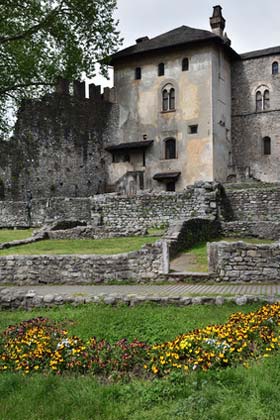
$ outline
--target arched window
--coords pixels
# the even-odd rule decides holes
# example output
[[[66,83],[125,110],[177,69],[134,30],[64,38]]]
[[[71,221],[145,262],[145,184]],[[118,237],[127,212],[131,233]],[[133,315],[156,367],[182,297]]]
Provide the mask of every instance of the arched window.
[[[189,69],[189,59],[187,58],[183,58],[182,63],[182,71],[188,71]]]
[[[256,111],[262,111],[262,93],[259,91],[257,91],[256,94]]]
[[[165,141],[165,159],[176,159],[176,141],[174,138],[170,138]]]
[[[168,89],[164,89],[162,93],[162,110],[164,111],[168,111],[169,107],[169,94],[167,90]]]
[[[271,138],[269,137],[264,137],[263,140],[263,154],[266,155],[270,155],[271,153]]]
[[[277,61],[276,61],[272,63],[272,73],[273,75],[278,74],[279,70],[279,65]]]
[[[171,84],[167,84],[162,91],[162,111],[174,111],[176,106],[175,94],[175,90],[173,86]]]
[[[169,110],[175,110],[175,89],[173,88],[171,88],[169,94]]]
[[[266,110],[270,108],[270,99],[269,90],[265,90],[264,92],[263,103],[263,109]]]
[[[158,76],[163,76],[165,73],[165,67],[164,63],[160,63],[158,66]]]

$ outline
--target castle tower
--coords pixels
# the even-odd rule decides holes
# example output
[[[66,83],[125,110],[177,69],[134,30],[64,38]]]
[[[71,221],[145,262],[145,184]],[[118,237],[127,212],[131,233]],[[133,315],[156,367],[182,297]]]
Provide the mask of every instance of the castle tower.
[[[210,17],[210,24],[212,31],[212,32],[221,37],[225,36],[224,35],[224,33],[225,25],[226,21],[222,15],[222,7],[218,5],[213,7],[213,15],[214,16]]]

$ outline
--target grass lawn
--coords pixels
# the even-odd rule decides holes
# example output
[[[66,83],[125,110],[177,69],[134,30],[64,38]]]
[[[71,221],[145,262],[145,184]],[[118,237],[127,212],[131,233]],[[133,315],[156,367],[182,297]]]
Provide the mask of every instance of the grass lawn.
[[[151,236],[137,236],[133,237],[126,237],[94,240],[90,239],[76,240],[45,240],[30,244],[18,246],[6,249],[0,251],[0,256],[11,255],[28,255],[51,254],[61,255],[68,254],[115,254],[138,250],[145,244],[157,242],[156,241],[160,238]]]
[[[148,381],[134,379],[132,382],[111,384],[98,382],[95,378],[88,376],[45,376],[38,374],[27,376],[7,373],[0,375],[0,418],[4,420],[38,420],[45,419],[90,420],[150,420],[158,419],[167,420],[179,419],[190,420],[223,420],[227,419],[240,420],[275,420],[279,418],[280,406],[279,394],[280,386],[280,356],[275,356],[253,365],[248,369],[241,367],[203,373],[195,372],[188,375],[174,374],[167,378]],[[111,341],[126,337],[130,339],[137,338],[151,343],[172,339],[177,335],[191,329],[225,321],[230,313],[238,311],[235,305],[226,305],[221,307],[207,306],[182,307],[146,305],[129,308],[125,306],[111,307],[100,305],[85,305],[75,308],[66,306],[53,309],[35,310],[28,313],[23,311],[1,312],[0,327],[2,331],[9,324],[40,315],[60,321],[71,333],[87,338],[94,335],[98,338],[104,337]],[[258,305],[249,305],[240,310],[247,311],[256,309]]]
[[[187,266],[185,271],[192,272],[208,272],[207,249],[207,242],[205,242],[193,246],[192,248],[187,250],[182,253],[185,257],[186,265]],[[216,242],[221,241],[232,242],[243,241],[247,243],[254,244],[270,244],[276,241],[254,238],[234,238],[230,237],[230,238],[224,237],[226,238],[219,238],[214,240],[208,241],[209,242]]]
[[[0,229],[0,243],[7,242],[15,240],[25,239],[32,236],[33,230],[33,229],[16,230],[12,229]]]

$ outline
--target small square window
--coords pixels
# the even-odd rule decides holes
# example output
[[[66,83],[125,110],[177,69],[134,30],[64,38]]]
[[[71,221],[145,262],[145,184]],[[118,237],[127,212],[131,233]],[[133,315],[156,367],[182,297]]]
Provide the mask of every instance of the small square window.
[[[189,124],[188,129],[189,134],[197,134],[198,132],[198,125],[190,125]]]
[[[169,181],[171,182],[167,182],[166,185],[166,191],[169,192],[175,192],[176,190],[176,185],[174,181]]]
[[[140,80],[142,77],[141,67],[136,67],[135,70],[135,80]]]

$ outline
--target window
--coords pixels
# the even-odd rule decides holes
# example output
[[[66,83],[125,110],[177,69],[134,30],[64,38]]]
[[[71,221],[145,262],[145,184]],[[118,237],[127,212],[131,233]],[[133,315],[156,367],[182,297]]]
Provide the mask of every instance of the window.
[[[171,182],[167,182],[166,185],[166,191],[169,192],[174,192],[176,191],[175,182],[173,181],[169,181]]]
[[[270,109],[270,93],[268,89],[263,90],[263,94],[261,90],[258,90],[256,93],[256,111],[258,112]]]
[[[169,94],[167,90],[165,88],[162,93],[162,110],[164,111],[168,111],[169,107]]]
[[[270,101],[269,90],[265,90],[264,93],[263,109],[266,110],[270,108]]]
[[[188,58],[184,58],[182,61],[182,71],[188,71],[189,69],[189,60]]]
[[[169,110],[175,110],[175,89],[173,88],[171,88],[169,94]]]
[[[256,96],[256,111],[262,111],[262,95],[260,91],[257,91]]]
[[[273,62],[272,67],[272,73],[273,75],[278,74],[279,70],[279,67],[278,62]]]
[[[165,67],[164,63],[160,63],[158,66],[158,76],[163,76],[165,73]]]
[[[176,159],[176,140],[172,138],[165,140],[165,159]]]
[[[197,134],[198,132],[198,125],[190,125],[189,124],[188,129],[189,134]]]
[[[136,67],[135,70],[135,80],[140,80],[142,76],[141,67]]]
[[[166,85],[162,92],[162,111],[166,112],[167,111],[174,111],[176,106],[175,95],[175,90],[173,86],[171,85]]]
[[[263,140],[263,154],[266,155],[270,155],[271,153],[271,138],[269,137],[264,137]]]

